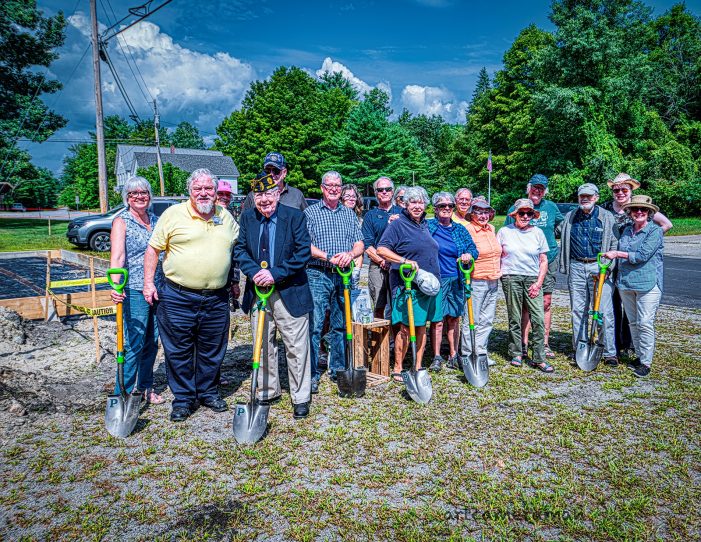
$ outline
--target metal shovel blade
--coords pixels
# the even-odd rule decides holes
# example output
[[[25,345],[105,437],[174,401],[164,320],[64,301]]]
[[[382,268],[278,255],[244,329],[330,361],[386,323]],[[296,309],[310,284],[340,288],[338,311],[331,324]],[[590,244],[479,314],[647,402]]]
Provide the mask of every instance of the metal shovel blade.
[[[108,433],[117,438],[125,438],[132,433],[137,423],[140,409],[141,397],[140,393],[123,395],[119,394],[108,395],[105,417],[105,423]]]
[[[472,356],[468,359],[463,360],[462,365],[463,371],[466,378],[471,385],[478,388],[484,387],[488,383],[489,375],[488,359],[486,354],[481,354],[477,356]]]
[[[579,368],[586,372],[590,372],[596,369],[601,359],[603,353],[604,347],[601,341],[602,326],[596,319],[592,324],[592,330],[588,341],[578,340],[577,350],[575,356],[576,362]],[[599,338],[595,343],[594,337]]]
[[[353,369],[340,371],[336,373],[339,392],[339,396],[344,397],[350,397],[359,398],[364,396],[367,383],[367,368],[357,368]]]
[[[422,368],[417,371],[402,371],[401,374],[408,394],[414,401],[420,404],[427,404],[430,400],[432,396],[432,383],[431,378],[427,370]]]
[[[266,430],[268,417],[270,406],[256,403],[237,403],[233,420],[233,431],[236,441],[242,444],[253,444],[259,441],[262,437]]]

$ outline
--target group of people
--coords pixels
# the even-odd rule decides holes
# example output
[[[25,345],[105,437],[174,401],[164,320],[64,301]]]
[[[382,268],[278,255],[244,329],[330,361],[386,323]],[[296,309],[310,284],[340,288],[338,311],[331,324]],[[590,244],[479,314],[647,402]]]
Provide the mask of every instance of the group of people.
[[[551,302],[557,268],[568,276],[574,344],[587,334],[589,304],[593,287],[592,275],[598,275],[597,254],[615,262],[604,282],[601,304],[604,321],[604,362],[616,366],[621,352],[634,347],[636,356],[628,361],[637,376],[648,375],[654,351],[654,320],[662,289],[662,234],[672,226],[648,197],[631,195],[640,183],[623,172],[608,182],[615,196],[609,209],[597,205],[600,189],[588,182],[578,188],[578,206],[564,217],[554,203],[546,199],[548,178],[538,173],[527,182],[526,196],[510,207],[505,225],[497,233],[491,222],[495,213],[489,202],[464,187],[453,194],[441,190],[430,199],[422,186],[396,186],[384,175],[372,184],[378,205],[363,216],[363,198],[355,185],[344,185],[340,173],[328,170],[321,179],[322,200],[309,206],[302,193],[285,182],[288,165],[282,153],[268,153],[247,197],[238,223],[226,209],[232,192],[205,168],[194,171],[187,180],[188,200],[168,208],[158,220],[150,211],[151,187],[143,177],[131,177],[122,189],[126,209],[115,218],[112,231],[111,267],[125,267],[129,273],[124,293],[112,292],[114,302],[124,302],[125,334],[125,388],[142,390],[145,400],[157,404],[165,399],[153,390],[153,369],[159,336],[164,350],[168,383],[173,395],[171,421],[185,421],[200,405],[221,413],[229,408],[219,393],[221,366],[227,346],[231,299],[239,299],[238,272],[245,274],[246,282],[241,308],[250,315],[255,335],[260,311],[256,290],[274,289],[267,301],[261,370],[258,375],[257,402],[270,405],[282,396],[278,366],[278,332],[285,346],[290,394],[295,419],[309,416],[311,395],[318,392],[322,373],[322,339],[328,350],[328,376],[333,383],[344,366],[344,284],[338,268],[361,267],[365,255],[369,260],[368,287],[376,318],[389,317],[393,325],[394,379],[399,381],[410,340],[407,296],[412,295],[418,370],[423,360],[429,322],[433,356],[429,370],[456,369],[472,354],[467,320],[460,324],[468,298],[473,305],[477,349],[493,365],[488,343],[495,319],[499,280],[505,295],[508,317],[508,353],[512,367],[527,364],[549,374],[554,369],[549,360],[556,356],[549,345]],[[399,269],[406,263],[419,272],[408,295]],[[440,356],[444,333],[448,344],[448,359]],[[627,344],[622,323],[627,318],[631,344]],[[432,204],[436,217],[426,219],[427,204]],[[461,270],[473,268],[468,281]],[[561,245],[557,244],[556,233],[561,231]]]

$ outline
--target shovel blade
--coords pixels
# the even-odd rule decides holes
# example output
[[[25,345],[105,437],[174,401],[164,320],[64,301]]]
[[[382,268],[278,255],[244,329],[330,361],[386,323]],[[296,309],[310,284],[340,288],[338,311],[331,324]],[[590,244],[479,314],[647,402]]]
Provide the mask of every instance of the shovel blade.
[[[416,402],[420,404],[426,404],[431,400],[432,394],[432,383],[431,378],[427,370],[423,368],[417,371],[402,371],[401,373],[408,395]]]
[[[236,406],[233,421],[233,431],[236,441],[242,444],[253,444],[259,441],[267,429],[267,423],[270,406],[265,405],[246,403],[237,403]]]
[[[118,438],[125,438],[132,433],[137,423],[140,409],[141,398],[141,394],[126,394],[126,400],[119,394],[108,396],[105,417],[105,425],[109,434]]]
[[[479,354],[481,355],[468,357],[462,361],[462,366],[464,374],[468,382],[473,386],[479,388],[483,387],[487,384],[489,377],[488,359],[486,354]]]
[[[352,370],[337,371],[336,375],[339,392],[339,396],[344,397],[349,397],[360,398],[365,394],[367,382],[367,368],[357,368]]]
[[[590,372],[596,369],[601,359],[604,350],[604,346],[601,340],[602,334],[602,327],[600,323],[596,321],[592,323],[592,330],[588,341],[578,340],[577,350],[575,356],[576,362],[579,368],[586,372]],[[596,336],[597,340],[593,340]]]

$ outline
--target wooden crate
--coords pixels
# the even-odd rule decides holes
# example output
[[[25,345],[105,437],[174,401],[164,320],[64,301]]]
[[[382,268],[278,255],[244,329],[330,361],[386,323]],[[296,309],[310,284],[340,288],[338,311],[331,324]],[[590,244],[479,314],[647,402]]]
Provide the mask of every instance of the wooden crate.
[[[364,324],[356,322],[352,324],[354,356],[355,366],[364,366],[368,368],[369,372],[378,375],[385,377],[389,377],[390,365],[390,353],[389,349],[391,324],[389,320],[379,319],[375,319],[372,323]]]

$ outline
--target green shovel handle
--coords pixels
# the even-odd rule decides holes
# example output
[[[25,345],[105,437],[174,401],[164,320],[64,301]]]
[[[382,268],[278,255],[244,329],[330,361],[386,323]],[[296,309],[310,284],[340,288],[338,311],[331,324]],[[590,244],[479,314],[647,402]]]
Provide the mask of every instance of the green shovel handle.
[[[602,263],[602,258],[604,254],[605,253],[598,253],[597,256],[597,262],[600,269],[600,273],[605,273],[612,263],[612,261],[610,261],[606,264]]]
[[[112,288],[120,294],[122,293],[126,285],[128,277],[128,271],[123,268],[111,268],[106,271],[107,278],[108,282]],[[120,275],[123,277],[122,282],[118,283],[113,282],[111,274]]]
[[[410,290],[411,284],[416,275],[416,271],[411,264],[404,263],[399,266],[399,271],[401,277],[405,283],[405,287]],[[411,270],[408,276],[406,273],[407,270]]]
[[[274,284],[269,287],[267,291],[261,291],[258,286],[254,284],[254,288],[257,296],[260,302],[262,307],[264,308],[266,307],[268,298],[271,296],[275,288]]]
[[[471,259],[469,263],[467,269],[463,264],[462,260],[458,260],[458,266],[461,272],[463,273],[465,281],[468,282],[471,274],[474,268],[474,259]]]
[[[347,268],[342,268],[336,265],[336,270],[338,274],[342,277],[344,286],[348,286],[350,283],[350,278],[354,269],[355,265],[353,260],[352,260]]]

